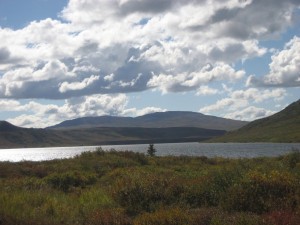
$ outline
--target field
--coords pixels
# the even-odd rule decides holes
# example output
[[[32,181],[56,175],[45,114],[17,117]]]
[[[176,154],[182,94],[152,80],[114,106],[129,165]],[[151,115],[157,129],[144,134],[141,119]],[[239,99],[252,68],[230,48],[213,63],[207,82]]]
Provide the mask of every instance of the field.
[[[105,152],[100,148],[93,152],[87,152],[75,158],[42,162],[22,162],[16,163],[0,162],[0,224],[45,225],[69,224],[100,225],[189,225],[260,225],[300,225],[300,153],[296,151],[287,155],[272,158],[236,159],[193,157],[182,156],[178,157],[151,157],[140,153],[111,151]]]

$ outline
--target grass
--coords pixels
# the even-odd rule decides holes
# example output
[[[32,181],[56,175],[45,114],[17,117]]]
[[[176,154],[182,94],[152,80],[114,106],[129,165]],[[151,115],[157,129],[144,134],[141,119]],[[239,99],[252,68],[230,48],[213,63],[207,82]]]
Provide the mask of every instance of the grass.
[[[300,223],[300,153],[296,151],[287,155],[270,158],[266,157],[250,159],[234,159],[180,156],[150,157],[140,153],[134,153],[129,151],[119,152],[112,150],[108,152],[99,149],[94,152],[86,152],[72,159],[66,159],[41,162],[22,162],[16,163],[0,162],[0,224],[50,225],[54,224],[111,225],[148,225],[157,224],[168,225],[209,224],[213,225],[224,224],[236,225],[240,224],[247,225],[295,225]]]

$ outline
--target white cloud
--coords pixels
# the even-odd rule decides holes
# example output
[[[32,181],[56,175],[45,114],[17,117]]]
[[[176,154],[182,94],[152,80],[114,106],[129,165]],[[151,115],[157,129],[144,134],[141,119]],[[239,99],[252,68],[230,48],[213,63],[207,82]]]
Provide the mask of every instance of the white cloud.
[[[25,127],[28,128],[39,127],[43,127],[47,125],[48,123],[45,124],[45,118],[33,115],[23,114],[21,115],[16,117],[12,119],[8,119],[7,121],[17,126]]]
[[[201,86],[197,91],[196,95],[200,96],[201,95],[205,96],[208,95],[213,95],[221,92],[217,89],[214,89],[207,86]]]
[[[231,93],[230,96],[234,99],[241,99],[250,100],[258,103],[264,101],[268,99],[281,100],[286,96],[286,90],[281,88],[274,89],[270,90],[262,90],[255,88],[250,88],[246,90],[238,90]]]
[[[105,81],[110,81],[111,83],[114,79],[114,76],[116,76],[112,73],[113,74],[106,75],[104,78]]]
[[[68,82],[64,82],[60,85],[59,90],[59,91],[63,93],[69,91],[81,90],[91,85],[101,77],[93,75],[91,77],[87,78],[80,82],[74,82],[70,83]]]
[[[273,111],[262,108],[254,107],[255,106],[250,106],[246,108],[241,110],[229,113],[225,115],[225,118],[233,119],[238,120],[251,121],[269,116],[274,114],[277,111]]]
[[[190,74],[186,73],[178,74],[174,76],[170,75],[162,74],[153,76],[149,81],[147,85],[150,87],[159,88],[163,93],[172,92],[176,92],[196,90],[202,86],[215,81],[235,81],[240,79],[244,76],[245,72],[241,70],[235,71],[233,68],[226,64],[221,63],[213,66],[209,64],[204,66],[200,71],[190,73]]]
[[[12,108],[20,112],[28,110],[35,115],[27,114],[11,120],[19,125],[34,126],[46,126],[40,121],[47,120],[49,125],[63,120],[82,116],[107,114],[120,115],[127,111],[136,115],[165,109],[149,107],[142,109],[126,109],[128,100],[125,93],[144,91],[148,89],[159,89],[162,93],[195,91],[197,95],[211,95],[221,93],[210,86],[212,84],[216,86],[221,83],[223,87],[222,93],[229,95],[214,104],[203,107],[202,112],[220,112],[224,115],[234,113],[237,109],[241,111],[253,104],[260,104],[269,99],[279,101],[286,95],[286,91],[282,89],[263,90],[250,87],[244,91],[234,90],[245,77],[247,73],[242,69],[237,69],[237,63],[256,57],[261,57],[268,52],[273,54],[269,73],[261,79],[250,76],[248,85],[285,87],[299,86],[300,44],[299,37],[293,38],[282,51],[275,51],[260,46],[260,41],[276,38],[292,24],[293,11],[300,6],[299,0],[266,0],[262,1],[250,0],[244,1],[180,0],[70,0],[60,15],[62,20],[47,19],[31,22],[23,28],[16,30],[0,27],[0,105],[2,110]],[[62,106],[38,104],[39,99],[63,99],[66,103]],[[31,103],[23,104],[11,99],[34,99]]]
[[[284,50],[275,53],[272,57],[272,61],[269,65],[270,69],[270,73],[263,77],[263,79],[259,79],[254,76],[250,76],[247,82],[248,87],[252,85],[262,86],[289,87],[300,86],[300,38],[296,36],[288,42],[285,46]]]
[[[12,100],[0,100],[0,106],[2,111],[17,111],[21,113],[21,115],[7,120],[15,125],[23,127],[45,127],[53,125],[69,119],[90,116],[112,115],[117,116],[137,116],[144,115],[149,113],[166,111],[167,110],[156,107],[146,107],[141,109],[131,108],[127,108],[128,101],[128,97],[122,93],[117,95],[95,95],[65,100],[64,104],[60,106],[53,104],[43,104],[33,101],[23,104],[18,101]]]
[[[20,104],[19,101],[13,100],[0,100],[0,107],[1,111],[11,111],[11,110],[15,111],[19,111]]]
[[[152,113],[159,112],[164,112],[168,110],[157,107],[146,107],[142,109],[131,108],[124,110],[123,115],[126,116],[140,116]]]
[[[58,106],[53,104],[42,104],[32,101],[23,105],[17,101],[13,101],[9,100],[0,102],[0,105],[6,106],[7,111],[16,111],[25,112],[28,114],[23,114],[17,117],[8,119],[8,121],[18,126],[27,127],[45,127],[56,124],[60,122],[68,119],[72,119],[80,117],[90,116],[109,115],[120,115],[123,113],[128,102],[128,98],[123,93],[118,95],[95,95],[77,98],[73,98],[65,101],[65,102],[62,106]],[[10,109],[7,107],[15,107]]]
[[[255,1],[199,1],[159,0],[155,1],[141,0],[99,0],[70,0],[60,15],[65,21],[49,19],[38,21],[33,21],[22,29],[16,30],[0,28],[0,70],[10,76],[0,77],[0,98],[36,98],[65,99],[73,97],[94,94],[120,93],[142,91],[156,86],[155,79],[166,81],[174,85],[159,87],[164,92],[197,90],[201,85],[206,85],[213,81],[222,81],[228,79],[233,82],[239,79],[244,75],[244,71],[234,71],[234,64],[238,61],[264,55],[267,50],[259,45],[259,40],[276,36],[291,24],[293,9],[300,4],[294,0],[284,1],[275,0]],[[282,71],[274,65],[280,59],[278,54],[278,60],[274,59],[272,70],[280,82],[290,81],[296,72],[292,67],[297,65],[297,61],[291,63],[289,67],[285,67],[284,72],[288,72],[291,79],[284,78]],[[89,79],[96,74],[100,76],[94,85],[86,85]],[[214,65],[212,71],[200,71],[208,64]],[[296,51],[297,47],[294,43],[286,48]],[[38,86],[43,86],[43,89],[32,90]],[[143,77],[136,82],[141,73]],[[106,76],[114,73],[113,77]],[[292,52],[290,57],[296,56]],[[156,77],[151,76],[156,73]]]
[[[274,111],[269,110],[254,106],[257,104],[260,104],[266,101],[272,100],[276,102],[283,100],[286,95],[286,90],[280,88],[271,90],[265,90],[253,88],[250,88],[245,90],[238,90],[234,91],[230,90],[228,92],[228,97],[222,99],[213,104],[203,107],[199,110],[201,113],[210,114],[214,114],[214,115],[218,114],[224,117],[233,119],[246,120],[252,120],[266,116],[268,116],[274,113]]]
[[[240,109],[246,107],[244,106],[248,106],[248,101],[243,99],[239,99],[225,98],[221,100],[219,100],[214,104],[207,106],[204,107],[200,109],[200,112],[206,114],[216,114],[217,112],[226,108],[228,111],[232,111]]]

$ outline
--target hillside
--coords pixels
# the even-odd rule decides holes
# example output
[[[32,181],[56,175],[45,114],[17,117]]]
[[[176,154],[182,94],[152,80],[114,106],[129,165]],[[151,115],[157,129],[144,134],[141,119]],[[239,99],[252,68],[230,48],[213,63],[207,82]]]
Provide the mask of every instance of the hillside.
[[[155,128],[182,127],[195,127],[208,129],[225,130],[234,130],[239,128],[247,124],[247,122],[227,119],[222,118],[218,117],[205,115],[200,113],[190,112],[171,111],[169,112],[161,112],[153,113],[133,118],[134,117],[116,117],[110,116],[88,117],[80,118],[66,121],[48,128],[53,129],[68,129],[81,128],[104,127],[132,127]]]
[[[241,128],[235,131],[229,132],[223,136],[216,138],[212,139],[211,142],[300,142],[300,99],[287,107],[281,111],[271,116],[262,119],[256,120]]]
[[[132,127],[126,128],[108,127],[96,128],[59,130],[43,129],[29,129],[16,127],[6,122],[1,122],[0,127],[0,148],[12,148],[35,147],[69,146],[92,145],[122,144],[151,143],[182,142],[189,142],[203,140],[222,135],[226,132],[225,131],[219,130],[213,130],[191,127],[156,128],[136,128]]]

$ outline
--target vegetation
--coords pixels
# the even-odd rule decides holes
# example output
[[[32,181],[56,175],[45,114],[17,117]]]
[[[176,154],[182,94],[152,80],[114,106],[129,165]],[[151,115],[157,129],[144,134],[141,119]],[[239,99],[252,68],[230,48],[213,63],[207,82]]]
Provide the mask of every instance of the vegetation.
[[[156,150],[154,147],[154,144],[149,144],[149,146],[147,152],[148,156],[155,156]]]
[[[127,151],[119,152],[113,150],[106,152],[100,148],[93,152],[86,152],[72,159],[66,159],[41,162],[22,162],[16,163],[0,162],[0,224],[45,225],[57,224],[112,225],[150,225],[154,224],[171,225],[216,225],[220,224],[225,225],[298,225],[300,221],[300,152],[296,151],[288,155],[272,158],[234,159],[180,156],[154,157],[149,157],[144,154]]]
[[[214,138],[209,141],[212,142],[283,142],[287,143],[292,142],[300,142],[300,99],[287,107],[283,110],[271,116],[262,119],[256,120],[241,128],[235,131],[229,132],[223,136]]]

